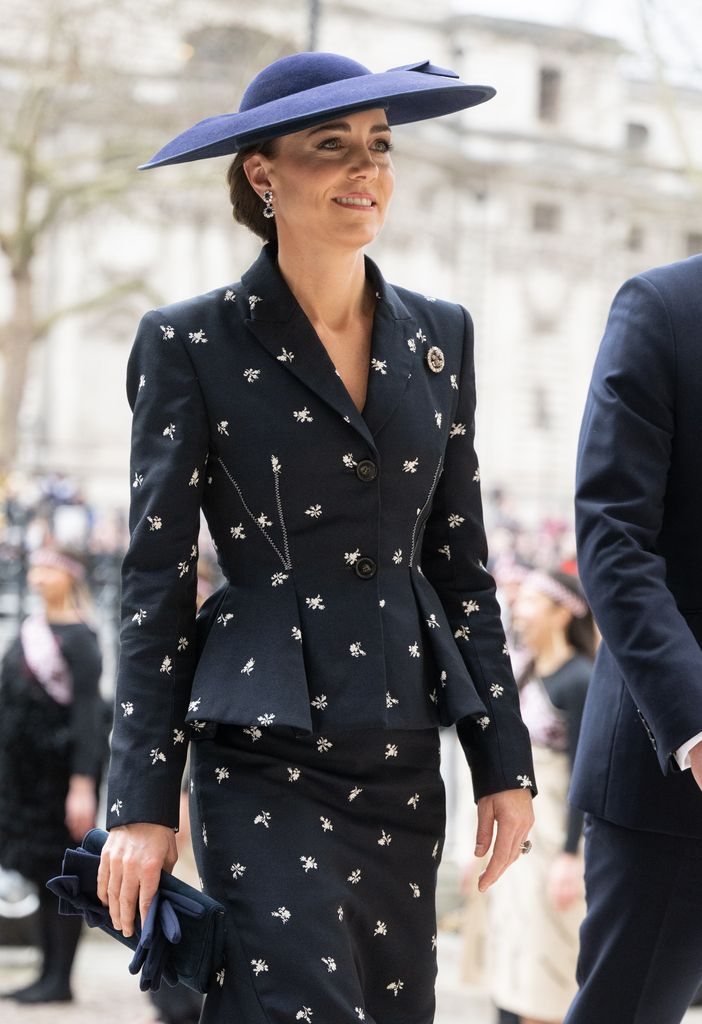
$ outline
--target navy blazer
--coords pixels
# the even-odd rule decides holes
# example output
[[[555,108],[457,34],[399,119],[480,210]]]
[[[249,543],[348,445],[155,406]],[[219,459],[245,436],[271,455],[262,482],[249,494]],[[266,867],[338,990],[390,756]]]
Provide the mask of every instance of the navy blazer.
[[[588,693],[572,782],[571,798],[577,807],[624,826],[702,838],[702,795],[689,771],[680,772],[672,752],[702,730],[702,461],[702,257],[696,257],[652,270],[627,281],[615,297],[595,366],[581,430],[577,465],[576,520],[580,575],[603,637]]]
[[[487,558],[477,462],[473,446],[475,401],[472,322],[462,307],[389,286],[368,257],[365,266],[377,291],[367,398],[359,413],[325,348],[278,270],[275,244],[267,244],[240,282],[145,314],[128,361],[127,391],[132,413],[130,544],[122,565],[122,618],[114,729],[108,781],[107,827],[137,821],[178,825],[179,789],[188,739],[215,722],[241,723],[254,743],[268,725],[289,725],[301,734],[333,727],[423,728],[456,722],[478,796],[512,788],[533,787],[533,767]],[[195,614],[197,541],[202,506],[226,581]]]

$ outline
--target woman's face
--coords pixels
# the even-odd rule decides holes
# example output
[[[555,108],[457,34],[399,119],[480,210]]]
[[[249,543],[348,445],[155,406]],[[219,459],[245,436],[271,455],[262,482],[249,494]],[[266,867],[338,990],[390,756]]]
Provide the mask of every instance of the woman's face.
[[[364,247],[377,236],[383,224],[394,187],[394,170],[390,154],[390,131],[384,109],[378,108],[335,117],[328,122],[279,138],[272,158],[257,153],[244,163],[249,179],[260,195],[267,187],[272,190],[278,238],[294,240],[301,246],[315,240],[348,248]]]
[[[567,609],[552,600],[542,592],[525,582],[520,589],[519,595],[515,603],[513,617],[513,625],[521,640],[531,654],[536,655],[547,649],[557,636],[565,634],[571,615]]]
[[[52,603],[61,603],[66,599],[70,591],[72,581],[72,577],[61,568],[45,565],[34,565],[29,568],[27,575],[27,580],[30,587],[39,593],[45,602]]]

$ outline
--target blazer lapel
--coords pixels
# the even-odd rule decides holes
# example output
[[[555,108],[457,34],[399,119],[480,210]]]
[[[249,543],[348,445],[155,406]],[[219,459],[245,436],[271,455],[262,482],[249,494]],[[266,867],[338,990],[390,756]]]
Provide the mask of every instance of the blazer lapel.
[[[387,285],[374,262],[366,256],[366,271],[375,285],[378,298],[373,325],[367,393],[362,413],[357,409],[321,340],[279,271],[276,260],[277,246],[268,242],[255,262],[242,277],[249,307],[246,326],[273,356],[356,429],[373,449],[377,448],[374,437],[393,413],[407,386],[415,358],[415,350],[422,345],[412,343],[417,326],[393,289]]]

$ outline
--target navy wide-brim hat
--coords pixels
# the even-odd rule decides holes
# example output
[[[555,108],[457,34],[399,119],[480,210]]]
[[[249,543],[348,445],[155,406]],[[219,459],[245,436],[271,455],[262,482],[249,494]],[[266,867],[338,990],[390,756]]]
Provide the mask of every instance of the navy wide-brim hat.
[[[248,145],[301,130],[340,114],[378,107],[385,107],[388,124],[402,124],[441,116],[485,102],[496,94],[491,86],[465,84],[453,71],[434,66],[427,60],[375,73],[356,61],[338,54],[319,52],[302,52],[276,60],[257,74],[245,91],[238,112],[213,116],[199,122],[170,141],[138,169],[143,169],[231,154]]]

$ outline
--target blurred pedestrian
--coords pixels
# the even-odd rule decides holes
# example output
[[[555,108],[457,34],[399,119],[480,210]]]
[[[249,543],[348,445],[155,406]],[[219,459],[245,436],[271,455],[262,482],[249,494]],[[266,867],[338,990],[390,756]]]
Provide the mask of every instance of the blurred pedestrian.
[[[43,548],[31,553],[27,584],[41,599],[41,608],[25,617],[3,657],[0,678],[0,864],[7,869],[15,869],[38,886],[38,941],[41,952],[40,974],[30,985],[1,995],[21,1003],[67,1002],[73,999],[70,978],[83,917],[58,915],[57,899],[45,886],[46,879],[60,873],[64,848],[78,845],[87,831],[95,825],[101,774],[105,759],[107,739],[106,706],[98,691],[102,662],[86,577],[86,562],[80,551],[67,547]]]
[[[521,712],[531,737],[535,767],[540,783],[540,805],[532,835],[533,849],[493,887],[490,893],[487,944],[487,974],[493,1000],[502,1010],[519,1016],[523,1024],[560,1024],[576,990],[575,972],[578,948],[578,930],[585,912],[581,840],[583,813],[568,805],[567,794],[594,654],[595,634],[593,620],[578,579],[563,572],[533,571],[523,580],[514,609],[514,625],[530,658],[519,676]]]

